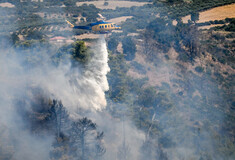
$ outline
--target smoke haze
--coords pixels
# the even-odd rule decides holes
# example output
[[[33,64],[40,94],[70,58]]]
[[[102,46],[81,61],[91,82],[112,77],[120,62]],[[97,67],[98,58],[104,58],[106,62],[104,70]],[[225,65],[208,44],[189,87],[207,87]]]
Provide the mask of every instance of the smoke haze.
[[[2,50],[0,56],[0,95],[1,99],[0,104],[1,110],[0,115],[1,132],[6,133],[1,135],[7,135],[9,138],[1,137],[1,140],[8,141],[3,143],[13,144],[16,146],[14,156],[17,159],[38,159],[48,159],[50,147],[52,141],[52,137],[48,136],[40,138],[31,134],[27,126],[28,122],[25,122],[20,113],[23,113],[19,110],[31,110],[30,101],[34,101],[34,96],[30,88],[38,88],[42,90],[44,94],[51,98],[60,99],[67,108],[72,118],[76,118],[77,112],[80,107],[86,110],[100,110],[106,106],[106,101],[104,92],[108,90],[108,84],[106,75],[109,71],[108,63],[108,54],[104,37],[101,37],[93,48],[94,55],[90,61],[85,67],[86,68],[71,67],[71,63],[61,63],[58,67],[52,64],[49,55],[46,54],[46,50],[41,52],[40,55],[43,55],[40,60],[39,64],[28,68],[24,60],[28,58],[24,55],[10,50]],[[22,100],[26,102],[23,108],[18,108],[22,106],[16,104],[17,100]],[[39,53],[31,53],[36,55]]]
[[[42,51],[33,53],[41,56],[34,65],[30,66],[26,63],[27,55],[9,50],[1,51],[0,58],[0,95],[1,99],[0,104],[1,109],[0,116],[0,129],[2,134],[1,141],[2,147],[6,144],[12,148],[12,154],[14,159],[29,159],[42,160],[49,159],[49,154],[54,137],[50,134],[38,133],[35,135],[31,132],[29,119],[24,117],[25,112],[33,112],[32,107],[36,108],[37,102],[37,96],[34,92],[38,90],[45,97],[52,99],[60,99],[69,112],[71,119],[77,119],[86,115],[96,122],[100,129],[105,132],[105,143],[108,147],[104,158],[108,160],[113,158],[114,155],[117,156],[118,148],[124,143],[131,147],[130,152],[130,158],[138,159],[139,155],[139,149],[144,139],[144,134],[136,130],[133,124],[129,121],[121,121],[112,117],[106,111],[98,112],[106,108],[106,102],[105,93],[109,88],[106,75],[109,71],[108,60],[108,54],[104,37],[102,36],[92,48],[93,55],[90,61],[84,67],[74,66],[68,61],[62,62],[57,66],[52,63],[51,55],[48,55],[46,49]],[[89,111],[88,114],[80,113],[81,108],[85,111]],[[125,134],[122,126],[125,126]]]

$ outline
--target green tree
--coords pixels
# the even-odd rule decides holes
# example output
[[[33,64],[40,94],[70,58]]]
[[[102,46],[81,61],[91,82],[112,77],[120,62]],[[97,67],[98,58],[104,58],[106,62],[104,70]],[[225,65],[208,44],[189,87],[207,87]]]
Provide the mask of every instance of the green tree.
[[[89,53],[84,41],[76,41],[76,42],[72,44],[72,55],[75,60],[85,63],[89,61],[88,60],[90,59],[90,53]]]
[[[70,6],[76,6],[76,1],[72,0],[65,0],[64,3],[64,5],[69,7]]]
[[[103,5],[105,6],[108,6],[109,3],[106,1],[106,3],[105,1]]]
[[[31,30],[29,31],[28,32],[26,38],[28,40],[32,40],[33,39],[38,40],[42,39],[45,35],[43,35],[43,33],[39,31],[35,30],[36,31]]]
[[[120,101],[124,101],[127,91],[127,79],[126,74],[128,69],[125,62],[124,57],[124,56],[120,54],[121,55],[115,55],[109,56],[109,66],[111,70],[107,75],[109,84],[110,87],[108,92],[109,96],[112,100],[116,102]]]
[[[82,160],[93,160],[97,155],[101,156],[105,153],[105,149],[102,143],[101,144],[103,137],[103,132],[100,132],[102,133],[96,131],[97,127],[98,126],[89,119],[85,117],[85,118],[80,119],[72,123],[72,127],[70,133],[72,147],[76,149],[76,151],[77,151],[75,156]],[[93,151],[95,150],[96,152]]]
[[[113,52],[115,52],[117,48],[119,41],[118,43],[117,37],[111,37],[109,41],[108,42],[108,49],[112,51]]]
[[[15,32],[11,34],[11,40],[14,45],[20,40],[17,34],[17,32],[16,34]]]
[[[176,31],[176,38],[175,49],[180,53],[179,58],[180,60],[185,61],[189,61],[193,62],[194,58],[199,55],[199,42],[200,44],[199,36],[199,32],[197,26],[192,24],[177,24]]]
[[[152,107],[154,105],[157,94],[156,95],[156,91],[153,87],[149,87],[144,89],[140,92],[139,92],[138,96],[138,100],[137,100],[139,105],[146,107]]]
[[[55,131],[58,139],[59,136],[60,138],[60,136],[63,131],[64,128],[64,131],[67,125],[65,124],[69,124],[69,116],[67,111],[63,105],[61,101],[55,100],[53,100],[51,108],[50,107],[51,116],[54,122]]]
[[[195,24],[197,20],[198,22],[199,18],[199,13],[197,12],[192,12],[191,15],[191,22],[192,20]]]
[[[125,59],[129,61],[133,60],[135,57],[136,49],[136,45],[131,37],[128,36],[124,38],[122,42],[123,53],[125,54]]]

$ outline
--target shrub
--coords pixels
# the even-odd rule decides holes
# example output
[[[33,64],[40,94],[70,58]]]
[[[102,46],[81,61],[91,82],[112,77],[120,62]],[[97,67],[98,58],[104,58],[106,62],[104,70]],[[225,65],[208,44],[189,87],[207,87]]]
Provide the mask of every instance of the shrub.
[[[203,67],[199,66],[198,65],[195,69],[196,72],[200,73],[204,71]]]
[[[123,52],[126,56],[126,58],[125,56],[126,60],[130,60],[129,61],[134,59],[135,57],[136,49],[136,45],[132,39],[131,37],[128,37],[124,38],[122,42]]]
[[[105,1],[103,5],[105,6],[108,6],[109,3],[106,1],[106,3]]]
[[[142,65],[139,63],[135,61],[132,61],[131,64],[137,71],[138,73],[142,74],[146,74],[146,70],[143,65]]]

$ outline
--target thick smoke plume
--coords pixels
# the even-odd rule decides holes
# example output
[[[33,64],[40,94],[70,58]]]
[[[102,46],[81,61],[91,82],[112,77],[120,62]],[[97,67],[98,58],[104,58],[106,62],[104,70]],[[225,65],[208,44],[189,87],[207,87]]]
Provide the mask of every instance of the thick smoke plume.
[[[12,153],[14,159],[29,159],[42,160],[49,159],[49,152],[53,139],[54,138],[50,135],[39,137],[31,133],[28,123],[24,118],[21,110],[31,111],[32,104],[31,101],[34,101],[35,97],[32,92],[32,88],[37,88],[41,90],[50,98],[60,99],[66,107],[72,117],[76,118],[77,110],[81,108],[88,110],[100,110],[106,106],[105,91],[109,89],[106,75],[109,71],[108,63],[108,54],[104,37],[101,37],[97,44],[92,49],[94,54],[89,63],[84,68],[72,67],[71,63],[62,63],[57,66],[53,64],[50,58],[46,51],[35,52],[34,55],[41,55],[38,64],[29,67],[25,65],[25,61],[28,57],[26,55],[10,50],[1,50],[0,59],[0,129],[1,133],[0,142],[0,148],[3,152],[3,149]],[[18,100],[25,101],[23,107],[17,103]]]
[[[0,111],[1,109],[0,116],[0,155],[4,157],[4,153],[8,152],[7,153],[13,157],[7,157],[18,160],[23,159],[28,160],[33,159],[37,160],[48,159],[49,155],[48,150],[50,149],[50,145],[52,141],[52,137],[48,135],[49,136],[41,136],[43,137],[34,136],[31,132],[30,134],[29,128],[21,115],[19,115],[19,111],[24,109],[20,105],[16,105],[15,100],[21,98],[25,99],[30,97],[25,97],[27,90],[27,84],[30,84],[29,80],[29,76],[26,72],[20,61],[15,55],[11,56],[7,55],[5,51],[1,51],[0,58]]]
[[[110,69],[108,65],[108,53],[106,47],[106,43],[104,37],[102,36],[100,40],[98,42],[93,48],[94,55],[89,63],[87,64],[86,69],[82,75],[81,77],[77,71],[75,70],[71,78],[70,83],[74,93],[70,93],[77,95],[77,99],[76,97],[75,102],[79,107],[82,107],[86,109],[90,108],[98,110],[100,110],[106,106],[105,91],[107,91],[109,88],[106,76]],[[63,101],[63,97],[58,97],[61,98]],[[72,99],[72,102],[74,102],[74,99]],[[72,108],[75,109],[77,108]]]

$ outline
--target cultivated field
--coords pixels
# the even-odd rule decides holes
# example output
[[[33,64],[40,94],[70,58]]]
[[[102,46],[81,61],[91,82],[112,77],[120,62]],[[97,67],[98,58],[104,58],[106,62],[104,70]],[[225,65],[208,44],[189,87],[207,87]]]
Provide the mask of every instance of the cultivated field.
[[[222,20],[226,18],[235,18],[235,4],[229,4],[231,5],[227,5],[213,8],[214,9],[205,10],[207,11],[200,12],[199,19],[198,23],[207,22],[207,21]],[[190,15],[187,16],[182,18],[183,22],[186,23],[187,23],[190,18]]]
[[[115,23],[116,24],[121,24],[121,23],[126,21],[128,19],[133,17],[131,16],[121,16],[123,17],[119,17],[107,20],[109,22]]]
[[[79,6],[83,5],[84,4],[94,4],[97,8],[104,9],[115,9],[117,7],[125,7],[129,8],[127,7],[138,6],[142,6],[146,4],[148,4],[148,2],[138,2],[124,1],[93,1],[91,2],[77,2],[76,5]],[[103,3],[108,2],[108,5],[106,6],[103,5],[105,4]]]

